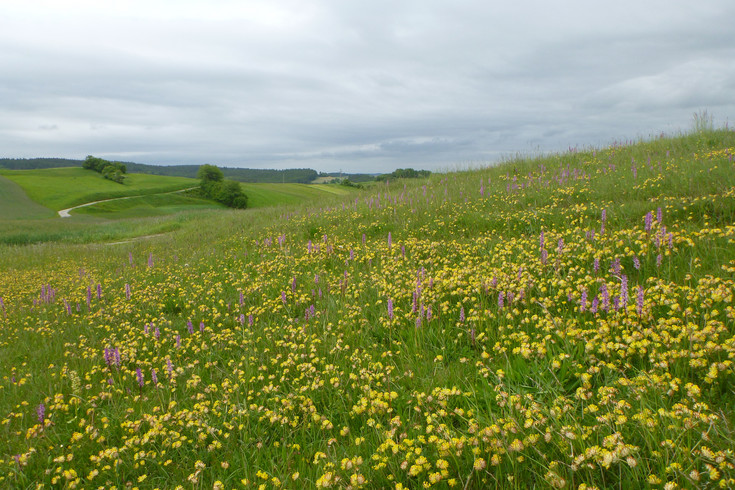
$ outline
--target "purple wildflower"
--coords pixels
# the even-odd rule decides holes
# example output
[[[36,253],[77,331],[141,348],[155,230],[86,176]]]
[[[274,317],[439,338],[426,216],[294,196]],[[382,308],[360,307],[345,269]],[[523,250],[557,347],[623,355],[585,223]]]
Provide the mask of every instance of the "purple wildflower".
[[[39,423],[44,423],[45,417],[45,405],[41,402],[36,409],[36,411]]]
[[[191,320],[188,320],[187,323],[187,329],[189,334],[193,334],[194,332],[193,324],[192,324]]]
[[[129,284],[127,282],[125,285],[125,289],[126,299],[129,300],[130,300],[131,296],[131,289]]]
[[[644,290],[642,286],[638,286],[637,299],[636,306],[638,315],[641,316],[643,312],[644,300]]]
[[[393,320],[394,316],[393,303],[391,298],[388,298],[387,302],[388,316],[390,320]]]
[[[663,259],[662,254],[659,254],[657,255],[656,266],[659,267],[662,265],[662,261]]]
[[[205,325],[203,321],[200,321],[199,330],[201,332],[203,332],[205,328]]]
[[[650,232],[652,228],[653,216],[652,212],[649,211],[645,216],[644,221],[645,230],[648,234]]]
[[[614,274],[619,275],[620,275],[621,271],[621,262],[620,258],[616,258],[612,261],[611,266],[611,270]]]
[[[634,256],[633,259],[633,264],[635,269],[638,270],[639,270],[641,265],[640,262],[639,258],[636,256]]]
[[[465,311],[463,306],[462,306],[460,311],[459,318],[460,323],[464,323],[465,319]]]
[[[249,326],[251,326],[252,327],[254,323],[254,318],[252,314],[249,314],[248,319]]]
[[[600,268],[600,259],[596,257],[594,260],[593,269],[595,273],[598,273]]]
[[[587,301],[587,289],[583,290],[581,294],[579,311],[583,313],[586,309]]]
[[[154,386],[158,384],[158,380],[156,371],[153,367],[151,370],[151,377],[152,383]]]
[[[392,235],[390,231],[388,234],[388,246],[389,250],[391,249],[392,245]]]
[[[141,368],[138,367],[136,370],[136,375],[138,383],[141,388],[144,386],[144,376],[142,372]]]
[[[600,294],[602,301],[602,310],[606,312],[609,310],[610,298],[606,283],[602,283],[600,287]]]
[[[504,306],[504,295],[503,291],[501,291],[499,292],[498,301],[498,305],[499,309],[502,309]]]
[[[594,297],[590,307],[590,312],[594,314],[596,314],[598,309],[599,304],[599,300],[598,297]]]
[[[282,291],[281,296],[282,304],[283,302],[284,306],[286,305],[287,301],[286,292],[284,291]]]

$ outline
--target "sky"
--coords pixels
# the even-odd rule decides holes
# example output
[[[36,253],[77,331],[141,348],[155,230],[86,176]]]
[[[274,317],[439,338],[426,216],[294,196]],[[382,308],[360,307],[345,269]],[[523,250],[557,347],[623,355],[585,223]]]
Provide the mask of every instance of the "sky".
[[[708,112],[716,126],[733,125],[729,118],[735,118],[735,3],[731,0],[602,1],[372,0],[366,3],[350,0],[115,0],[3,0],[0,10],[0,157],[17,158],[47,157],[82,158],[89,154],[108,159],[154,164],[205,164],[252,168],[312,168],[320,171],[383,172],[409,167],[441,171],[486,165],[508,157],[593,147],[689,131],[695,113]]]

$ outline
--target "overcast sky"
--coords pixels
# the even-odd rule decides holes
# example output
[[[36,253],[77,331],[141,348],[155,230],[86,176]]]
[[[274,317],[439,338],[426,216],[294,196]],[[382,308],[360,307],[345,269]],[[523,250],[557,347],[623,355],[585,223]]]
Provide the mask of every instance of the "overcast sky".
[[[346,0],[116,0],[3,0],[0,6],[0,157],[83,157],[87,155],[152,164],[212,164],[256,168],[308,167],[323,171],[380,172],[402,167],[447,169],[492,162],[503,156],[594,146],[689,130],[694,112],[709,110],[718,126],[735,117],[735,0],[598,1],[376,0],[361,2]]]

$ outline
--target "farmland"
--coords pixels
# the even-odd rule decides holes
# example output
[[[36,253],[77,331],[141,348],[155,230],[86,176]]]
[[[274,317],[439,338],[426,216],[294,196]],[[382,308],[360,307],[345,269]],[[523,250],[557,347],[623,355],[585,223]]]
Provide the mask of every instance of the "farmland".
[[[735,370],[735,225],[735,132],[723,129],[506,162],[495,167],[380,184],[369,191],[241,212],[212,209],[180,215],[181,226],[158,238],[110,246],[51,243],[0,248],[2,336],[0,354],[0,487],[30,487],[249,488],[341,487],[362,488],[592,488],[735,487]]]

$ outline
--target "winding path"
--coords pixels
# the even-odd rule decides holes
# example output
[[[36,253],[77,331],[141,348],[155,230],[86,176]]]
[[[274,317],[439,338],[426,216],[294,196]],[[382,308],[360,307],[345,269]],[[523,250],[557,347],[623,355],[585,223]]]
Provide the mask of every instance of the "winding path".
[[[92,205],[104,202],[127,199],[141,197],[156,195],[160,195],[171,194],[177,193],[184,192],[198,188],[198,187],[193,187],[169,192],[149,194],[138,195],[107,199],[90,202],[61,210],[58,211],[59,216],[62,218],[67,218],[71,217],[70,212],[75,209]]]

